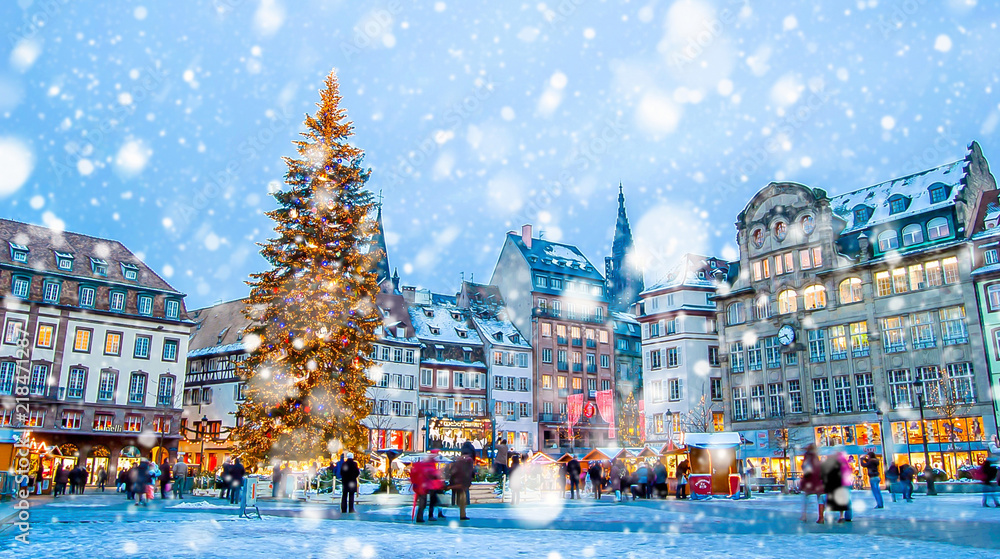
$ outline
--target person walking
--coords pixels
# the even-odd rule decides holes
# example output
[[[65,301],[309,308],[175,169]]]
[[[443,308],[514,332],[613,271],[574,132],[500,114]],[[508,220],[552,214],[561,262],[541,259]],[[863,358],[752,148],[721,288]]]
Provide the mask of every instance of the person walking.
[[[135,468],[135,478],[132,490],[136,498],[135,507],[144,504],[148,506],[147,491],[150,482],[151,468],[151,464],[148,459],[142,458],[139,463]]]
[[[902,485],[902,496],[906,502],[913,502],[912,496],[913,490],[913,484],[916,473],[916,471],[910,464],[904,464],[900,469],[900,481]]]
[[[869,479],[871,491],[876,502],[876,509],[884,509],[884,504],[881,492],[881,476],[879,460],[874,452],[869,452],[861,458],[860,465],[865,468]]]
[[[603,480],[603,469],[598,461],[594,461],[590,466],[588,470],[588,474],[593,488],[595,499],[599,501],[601,498],[601,491]]]
[[[272,468],[272,498],[278,498],[280,492],[280,488],[282,481],[282,472],[280,464],[281,463],[276,461]]]
[[[460,515],[460,520],[470,520],[467,516],[466,511],[468,505],[469,493],[474,471],[474,458],[464,452],[456,461],[451,464],[449,486],[454,495],[456,495],[456,503],[458,507]]]
[[[119,465],[116,476],[116,492],[125,492],[127,483],[127,469]]]
[[[581,472],[581,466],[579,462],[575,457],[568,462],[566,469],[566,472],[569,479],[571,496],[570,499],[580,498],[579,493],[579,487]]]
[[[126,498],[131,502],[135,497],[135,491],[138,478],[138,464],[133,464],[126,473]]]
[[[824,524],[825,516],[825,487],[822,474],[822,470],[817,448],[813,442],[806,446],[806,452],[803,458],[803,471],[800,483],[800,488],[804,496],[801,519],[802,523],[807,521],[807,509],[810,497],[815,494],[818,506],[818,518],[817,523]]]
[[[165,500],[167,497],[168,487],[172,480],[172,467],[169,462],[169,457],[165,457],[160,467],[161,474],[159,480],[161,499]]]
[[[653,474],[655,482],[654,487],[657,497],[664,499],[669,495],[669,486],[667,480],[667,470],[665,466],[661,461],[657,461],[653,469]]]
[[[68,475],[69,494],[73,495],[77,493],[78,482],[79,476],[79,464],[75,464],[74,467],[69,470]]]
[[[523,470],[515,476],[515,473],[519,471],[521,467],[520,455],[515,452],[511,459],[507,477],[508,477],[508,483],[512,497],[512,504],[516,505],[520,503],[520,495],[525,475]]]
[[[178,499],[183,499],[183,492],[188,470],[187,464],[181,460],[177,460],[172,469],[173,481],[173,496]]]
[[[341,470],[341,476],[343,483],[343,489],[341,499],[341,514],[355,513],[355,500],[358,489],[358,480],[360,473],[359,467],[355,461],[353,453],[348,452],[344,454],[345,460]]]
[[[886,471],[886,478],[892,501],[897,503],[896,494],[899,491],[899,467],[893,462]]]
[[[981,465],[977,475],[983,486],[982,503],[982,507],[989,508],[988,501],[988,496],[992,498],[995,507],[1000,508],[1000,500],[998,500],[996,493],[997,488],[994,484],[998,474],[998,469],[994,462],[991,458],[987,457]]]
[[[501,439],[499,443],[496,447],[496,451],[493,460],[493,470],[495,475],[499,475],[501,476],[508,475],[508,446],[505,439]]]
[[[96,479],[97,485],[102,493],[105,491],[106,484],[108,477],[108,475],[103,466],[98,468]]]
[[[622,498],[621,490],[622,476],[622,470],[620,460],[615,460],[612,464],[609,475],[609,489],[614,493],[614,502],[621,502]]]
[[[429,507],[428,521],[435,521],[434,510],[438,506],[437,497],[437,489],[440,485],[436,463],[438,449],[432,449],[426,458],[411,467],[411,479],[417,499],[415,519],[416,523],[424,523],[424,511]],[[439,508],[439,518],[444,518]]]
[[[240,504],[243,481],[246,471],[242,463],[240,458],[236,458],[230,469],[230,480],[229,500],[230,504]]]
[[[838,523],[852,522],[852,512],[851,491],[854,481],[853,470],[846,453],[841,451],[830,457],[822,464],[826,502],[831,511],[839,512]]]
[[[54,498],[56,498],[60,495],[66,495],[66,486],[70,478],[70,472],[64,468],[62,463],[59,462],[54,477],[54,483],[55,485],[53,493]]]
[[[648,491],[647,488],[650,484],[649,477],[650,472],[648,466],[644,463],[639,465],[636,471],[638,490],[639,488],[639,496],[643,498],[647,498]],[[635,496],[633,495],[633,501]]]
[[[676,498],[681,499],[687,499],[687,487],[689,480],[690,465],[687,459],[686,459],[679,463],[676,469],[677,482],[676,493]]]
[[[226,499],[230,497],[232,477],[232,468],[231,459],[227,457],[224,461],[221,471],[221,481],[222,488],[219,499]]]

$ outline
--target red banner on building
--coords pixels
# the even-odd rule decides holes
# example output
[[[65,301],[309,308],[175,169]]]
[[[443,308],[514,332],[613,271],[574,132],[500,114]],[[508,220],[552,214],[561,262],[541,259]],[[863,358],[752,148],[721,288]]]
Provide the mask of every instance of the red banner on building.
[[[584,394],[582,393],[569,395],[567,397],[567,411],[568,437],[572,438],[574,434],[573,426],[578,423],[582,414],[584,399]]]
[[[614,401],[613,390],[607,390],[596,392],[596,398],[598,410],[602,419],[608,422],[609,426],[609,438],[614,439],[615,437]]]

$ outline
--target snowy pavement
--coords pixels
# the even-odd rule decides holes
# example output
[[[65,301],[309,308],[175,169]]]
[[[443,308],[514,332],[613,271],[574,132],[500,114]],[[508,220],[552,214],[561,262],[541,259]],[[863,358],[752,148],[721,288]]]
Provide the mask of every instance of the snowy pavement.
[[[191,557],[224,556],[383,557],[475,556],[485,558],[539,556],[551,559],[574,557],[655,557],[697,550],[699,557],[840,557],[846,554],[863,557],[919,553],[923,556],[996,557],[1000,544],[995,528],[1000,519],[1000,509],[982,509],[976,495],[919,497],[912,503],[886,503],[887,509],[875,511],[864,506],[864,495],[855,495],[857,513],[853,524],[837,524],[815,525],[815,507],[810,507],[810,523],[799,523],[800,497],[768,496],[748,501],[668,502],[554,501],[517,506],[489,505],[469,507],[470,522],[456,523],[456,511],[449,506],[445,522],[416,525],[409,523],[409,507],[396,505],[360,507],[358,518],[340,520],[334,507],[263,501],[264,520],[236,519],[236,510],[216,498],[153,502],[149,507],[131,507],[119,494],[78,496],[35,504],[28,548],[12,542],[13,528],[0,533],[0,557],[78,557],[100,555],[159,557]]]

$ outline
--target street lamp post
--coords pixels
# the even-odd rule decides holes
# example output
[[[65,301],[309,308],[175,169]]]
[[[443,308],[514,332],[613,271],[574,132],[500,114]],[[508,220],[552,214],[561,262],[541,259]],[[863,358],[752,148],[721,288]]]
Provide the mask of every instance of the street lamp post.
[[[885,440],[886,431],[883,427],[883,417],[884,413],[881,408],[876,408],[876,414],[879,426],[881,446],[882,450],[883,460],[883,467],[888,469],[888,456],[886,451]]]
[[[200,441],[199,468],[199,475],[204,476],[204,454],[205,440],[207,433],[207,424],[208,420],[207,415],[203,415],[198,428]]]
[[[924,473],[927,486],[927,496],[937,495],[934,483],[934,472],[930,462],[927,440],[926,428],[924,416],[924,388],[923,383],[919,380],[915,380],[912,384],[913,388],[918,400],[923,447],[925,462]]]
[[[672,410],[668,409],[664,414],[669,424],[667,436],[668,440],[668,444],[673,442],[674,426],[674,413]]]

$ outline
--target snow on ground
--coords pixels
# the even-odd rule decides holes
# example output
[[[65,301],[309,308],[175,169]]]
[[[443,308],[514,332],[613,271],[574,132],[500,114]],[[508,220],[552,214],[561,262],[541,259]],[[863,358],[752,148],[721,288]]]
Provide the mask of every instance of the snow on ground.
[[[213,556],[244,557],[295,557],[299,559],[318,557],[388,557],[473,556],[483,559],[521,557],[545,557],[552,559],[567,557],[660,557],[697,550],[698,558],[727,557],[767,558],[778,557],[842,557],[847,549],[851,556],[939,556],[951,559],[996,557],[995,550],[972,550],[949,545],[870,536],[813,534],[775,539],[758,535],[650,534],[540,530],[506,530],[458,527],[454,521],[446,525],[417,525],[358,521],[338,521],[267,517],[263,521],[206,519],[182,522],[144,521],[114,525],[101,522],[45,525],[33,529],[30,552],[17,548],[0,552],[0,557],[30,557],[34,559],[107,556],[124,557],[137,556],[163,558]]]

